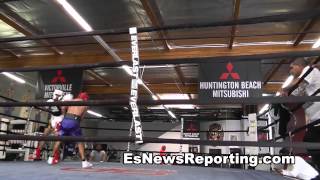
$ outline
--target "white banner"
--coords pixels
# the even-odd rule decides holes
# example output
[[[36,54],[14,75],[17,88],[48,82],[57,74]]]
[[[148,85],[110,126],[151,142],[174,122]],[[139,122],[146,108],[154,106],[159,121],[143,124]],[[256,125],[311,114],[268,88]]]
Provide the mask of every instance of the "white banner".
[[[130,105],[132,113],[132,119],[134,123],[135,131],[135,143],[143,143],[142,130],[141,120],[140,118],[139,109],[137,104],[138,96],[138,90],[139,70],[139,55],[138,42],[137,29],[138,28],[134,27],[129,29],[129,30],[131,37],[131,43],[132,63],[133,63],[132,67],[132,71],[133,75],[131,83],[130,101]]]
[[[256,113],[253,113],[248,115],[248,134],[246,138],[246,141],[258,141],[257,126],[257,117]],[[257,155],[259,152],[259,147],[246,147],[245,152],[246,150],[246,155]]]

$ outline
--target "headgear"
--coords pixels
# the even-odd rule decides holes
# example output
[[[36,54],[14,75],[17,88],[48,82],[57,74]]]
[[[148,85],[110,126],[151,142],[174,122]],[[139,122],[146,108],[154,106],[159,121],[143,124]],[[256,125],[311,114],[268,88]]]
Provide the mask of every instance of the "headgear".
[[[83,99],[81,100],[87,101],[89,98],[88,94],[85,92],[81,92],[80,94],[79,92],[78,98]]]
[[[53,93],[52,99],[55,100],[61,100],[63,97],[63,93],[64,95],[63,91],[56,89],[55,89]]]

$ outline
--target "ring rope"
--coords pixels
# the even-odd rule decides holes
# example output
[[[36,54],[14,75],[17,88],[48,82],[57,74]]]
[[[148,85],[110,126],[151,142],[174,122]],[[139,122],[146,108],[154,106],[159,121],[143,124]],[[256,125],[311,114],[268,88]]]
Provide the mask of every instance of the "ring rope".
[[[0,113],[0,115],[12,118],[14,119],[23,120],[27,121],[28,119],[26,118],[21,117],[12,115],[4,114],[5,113]],[[30,123],[31,122],[36,122],[36,123],[48,125],[48,123],[44,122],[31,119],[29,119]],[[8,124],[11,122],[6,122],[0,121],[2,123],[8,123]]]
[[[135,153],[148,153],[159,154],[159,151],[152,151],[134,150],[130,150],[130,152]],[[116,152],[127,152],[127,150],[121,149],[108,149],[107,147],[106,151],[109,153]],[[171,151],[167,151],[166,154],[175,154],[184,153],[186,152]],[[269,156],[271,155],[268,153],[264,153],[263,154],[259,154],[256,156],[260,157]],[[193,152],[193,154],[202,155],[211,155],[213,154],[207,153],[201,153]],[[43,150],[44,151],[51,151],[54,149],[44,147]],[[23,147],[23,148],[36,149],[36,147],[24,146]],[[298,153],[295,155],[300,156],[304,156],[307,154],[303,153]],[[92,148],[85,148],[86,151],[90,151],[95,150]],[[9,145],[0,145],[6,147],[12,147]],[[226,155],[228,155],[227,153]]]
[[[296,142],[293,144],[289,142],[282,142],[262,141],[256,142],[258,141],[220,141],[198,140],[188,140],[174,139],[154,138],[144,137],[144,143],[157,143],[180,144],[190,144],[199,145],[222,146],[241,146],[264,147],[290,147],[301,148],[316,149],[320,149],[320,143],[308,142]],[[103,136],[99,137],[85,137],[63,136],[43,136],[21,135],[0,135],[0,141],[13,140],[22,140],[45,141],[51,141],[74,142],[130,142],[134,143],[136,139],[125,137],[107,137]]]
[[[0,95],[0,98],[2,98],[9,101],[14,102],[21,102],[14,99]],[[53,113],[49,110],[44,108],[38,107],[33,107],[36,109],[50,113]]]
[[[251,104],[274,103],[290,103],[313,102],[320,102],[320,96],[299,96],[291,97],[293,96],[283,97],[268,97],[265,96],[261,97],[240,98],[222,98],[218,100],[206,104],[222,104],[220,103],[229,104]],[[87,101],[79,101],[47,102],[43,101],[41,102],[37,101],[19,102],[0,102],[0,107],[16,107],[39,106],[120,106],[127,105],[128,101],[104,100],[89,100]],[[185,103],[199,104],[198,100],[160,100],[156,101],[152,100],[142,100],[138,102],[138,105],[150,105],[173,104],[187,104]],[[207,105],[204,103],[200,105]]]
[[[82,126],[79,128],[87,129],[100,130],[117,131],[129,131],[128,129],[114,128],[110,128],[92,127]],[[180,130],[170,130],[172,129],[165,130],[149,129],[145,129],[142,131],[149,132],[180,132]],[[248,132],[248,130],[224,130],[220,131],[199,131],[199,133],[216,132]],[[13,118],[16,119],[23,120],[27,121],[27,118],[20,117],[12,115],[4,114],[5,113],[0,113],[0,115]],[[31,119],[29,119],[29,121],[41,124],[48,125],[48,123]],[[0,119],[1,124],[2,123],[10,124],[10,122],[1,121]]]
[[[320,61],[320,57],[317,58],[317,59],[309,64],[309,69],[301,76],[296,84],[292,87],[291,88],[288,92],[289,96],[299,85],[311,72],[311,71],[315,68],[311,66],[315,64],[316,64]],[[313,96],[317,94],[318,90],[314,93],[313,92]]]
[[[294,86],[289,89],[288,94],[291,94],[299,85],[311,72],[314,68],[313,65],[318,63],[320,61],[320,57],[319,57],[312,62],[309,65],[310,68],[302,75]],[[290,114],[295,118],[296,117],[292,114],[303,106],[303,104],[299,104],[291,110]],[[281,120],[277,120],[272,123],[268,125],[261,128],[259,129],[265,129],[278,123]],[[316,96],[319,92],[320,94],[320,88],[319,88],[312,94],[309,96]],[[267,113],[271,110],[269,109],[264,113]],[[295,120],[295,125],[296,123],[296,118]]]
[[[320,32],[320,31],[307,31],[303,32],[294,32],[278,33],[274,33],[254,34],[234,35],[235,36],[230,35],[226,35],[210,36],[200,36],[202,37],[197,36],[177,37],[173,38],[173,37],[160,38],[146,39],[139,39],[139,41],[144,42],[164,41],[177,40],[191,40],[210,39],[229,38],[233,37],[237,38],[250,37],[258,37],[279,36],[297,35],[304,34],[319,34]],[[16,47],[9,47],[5,46],[1,48],[0,49],[12,50],[32,48],[38,48],[59,47],[77,46],[88,45],[96,45],[96,43],[94,42],[83,42],[81,43],[63,43],[46,45],[36,45],[32,46]],[[112,40],[107,42],[109,43],[107,44],[118,43],[124,43],[131,42],[128,40]]]
[[[277,22],[284,22],[291,21],[306,20],[318,17],[320,16],[320,12],[319,8],[315,8],[312,10],[304,11],[292,13],[286,13],[275,15],[257,17],[249,18],[245,18],[236,20],[232,20],[216,22],[206,23],[188,24],[184,24],[172,25],[160,27],[146,27],[138,28],[139,33],[147,32],[162,31],[172,30],[187,29],[200,28],[217,27],[224,26],[243,25],[256,24],[260,23]],[[41,35],[24,37],[6,38],[0,39],[0,43],[17,41],[36,40],[45,39],[60,38],[85,36],[104,35],[115,35],[128,34],[129,32],[127,28],[120,28],[122,29],[100,30],[98,31],[84,32],[60,33],[56,34]]]
[[[293,135],[301,131],[314,126],[320,123],[320,119],[317,120],[312,122],[307,124],[307,125],[302,126],[295,129],[291,131],[291,135]],[[289,136],[289,133],[284,134],[286,135],[276,137],[275,139],[274,137],[274,140],[278,140],[282,138],[284,139],[284,138]]]

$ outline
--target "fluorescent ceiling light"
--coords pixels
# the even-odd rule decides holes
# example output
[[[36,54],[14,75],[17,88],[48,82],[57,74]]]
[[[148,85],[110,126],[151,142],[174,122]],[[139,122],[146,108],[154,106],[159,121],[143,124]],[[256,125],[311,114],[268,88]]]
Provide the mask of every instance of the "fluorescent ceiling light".
[[[138,79],[137,82],[137,83],[141,85],[148,91],[151,96],[152,96],[153,100],[159,100],[159,99],[149,88],[143,81],[142,79]]]
[[[22,84],[26,83],[27,82],[23,79],[13,74],[6,72],[2,72],[2,74],[10,78],[11,79],[16,81]]]
[[[283,84],[283,82],[277,81],[269,81],[271,82],[267,82],[267,84]]]
[[[87,114],[88,113],[97,117],[102,117],[104,116],[100,114],[91,110],[87,110]]]
[[[152,95],[153,100],[159,100],[159,99],[156,95]]]
[[[283,88],[287,87],[293,80],[295,78],[291,75],[290,75],[283,84],[282,87]]]
[[[168,104],[170,105],[160,105],[147,107],[147,109],[166,109],[170,108],[183,109],[194,109],[195,107],[194,105],[190,104],[181,104],[177,105],[173,104]]]
[[[320,46],[320,38],[313,44],[312,48],[319,48]]]
[[[164,109],[166,108],[162,105],[157,105],[159,106],[155,106],[147,107],[147,109]]]
[[[199,115],[197,114],[183,114],[179,116],[188,117],[197,117]]]
[[[58,3],[62,5],[62,6],[65,10],[85,31],[90,31],[94,30],[92,28],[83,18],[66,0],[56,0]]]
[[[183,109],[193,109],[196,107],[192,104],[168,104],[170,105],[165,105],[166,108],[170,108]]]
[[[162,68],[175,67],[175,65],[147,65],[149,66],[145,66],[144,69],[153,69],[156,68],[154,69]]]
[[[29,53],[30,56],[44,56],[53,55],[55,54],[50,52],[46,52],[44,53]]]
[[[248,42],[240,43],[234,42],[233,46],[235,47],[250,46],[260,46],[279,45],[292,45],[295,43],[292,41],[268,41],[264,42]],[[202,44],[200,45],[170,45],[170,49],[176,49],[201,48],[221,48],[226,47],[229,45],[227,44]],[[311,47],[313,48],[317,48],[320,47],[320,38],[317,40],[305,40],[300,42],[300,44],[315,44]]]
[[[128,65],[122,65],[121,68],[125,70],[128,75],[133,76],[133,73],[131,69]]]
[[[272,96],[272,94],[262,93],[262,96]]]
[[[169,110],[167,111],[170,116],[175,119],[176,119],[176,117],[172,111]]]
[[[169,115],[173,118],[176,119],[176,117],[174,113],[167,108],[167,105],[157,105],[159,106],[155,106],[147,107],[147,109],[162,109],[166,110]]]
[[[161,100],[189,100],[189,96],[186,94],[158,94],[158,96],[159,96]]]
[[[259,114],[261,114],[267,110],[268,110],[269,106],[269,104],[266,104],[260,109]]]

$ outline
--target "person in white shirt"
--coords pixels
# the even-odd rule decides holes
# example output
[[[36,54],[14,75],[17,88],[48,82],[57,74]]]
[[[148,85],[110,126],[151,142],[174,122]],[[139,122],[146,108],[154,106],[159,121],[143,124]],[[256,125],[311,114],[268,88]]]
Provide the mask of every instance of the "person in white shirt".
[[[318,68],[314,68],[304,79],[299,85],[299,87],[295,89],[291,94],[297,96],[299,95],[306,96],[310,96],[314,94],[320,87],[320,72]],[[283,89],[283,92],[286,92],[293,87],[296,82],[302,77],[309,68],[307,59],[301,58],[297,58],[294,62],[290,64],[290,74],[294,76],[294,80],[290,85]],[[303,106],[306,115],[307,123],[310,123],[319,120],[319,125],[320,123],[320,102],[306,102]],[[314,127],[308,128],[304,138],[304,142],[320,142],[320,126],[316,124]],[[320,168],[320,150],[314,150],[308,149],[308,153],[312,156],[312,160],[319,170]],[[319,92],[316,96],[320,96]]]
[[[302,158],[299,156],[295,156],[295,160],[294,164],[286,164],[284,165],[284,169],[280,170],[277,170],[283,175],[298,178],[304,180],[315,180],[319,179],[319,173],[309,164]],[[284,148],[280,150],[279,154],[282,155],[288,156],[290,154],[288,150]]]
[[[94,146],[94,150],[91,151],[90,156],[90,157],[89,161],[93,161],[106,162],[107,160],[107,154],[103,146],[105,146],[101,144],[97,144]]]

